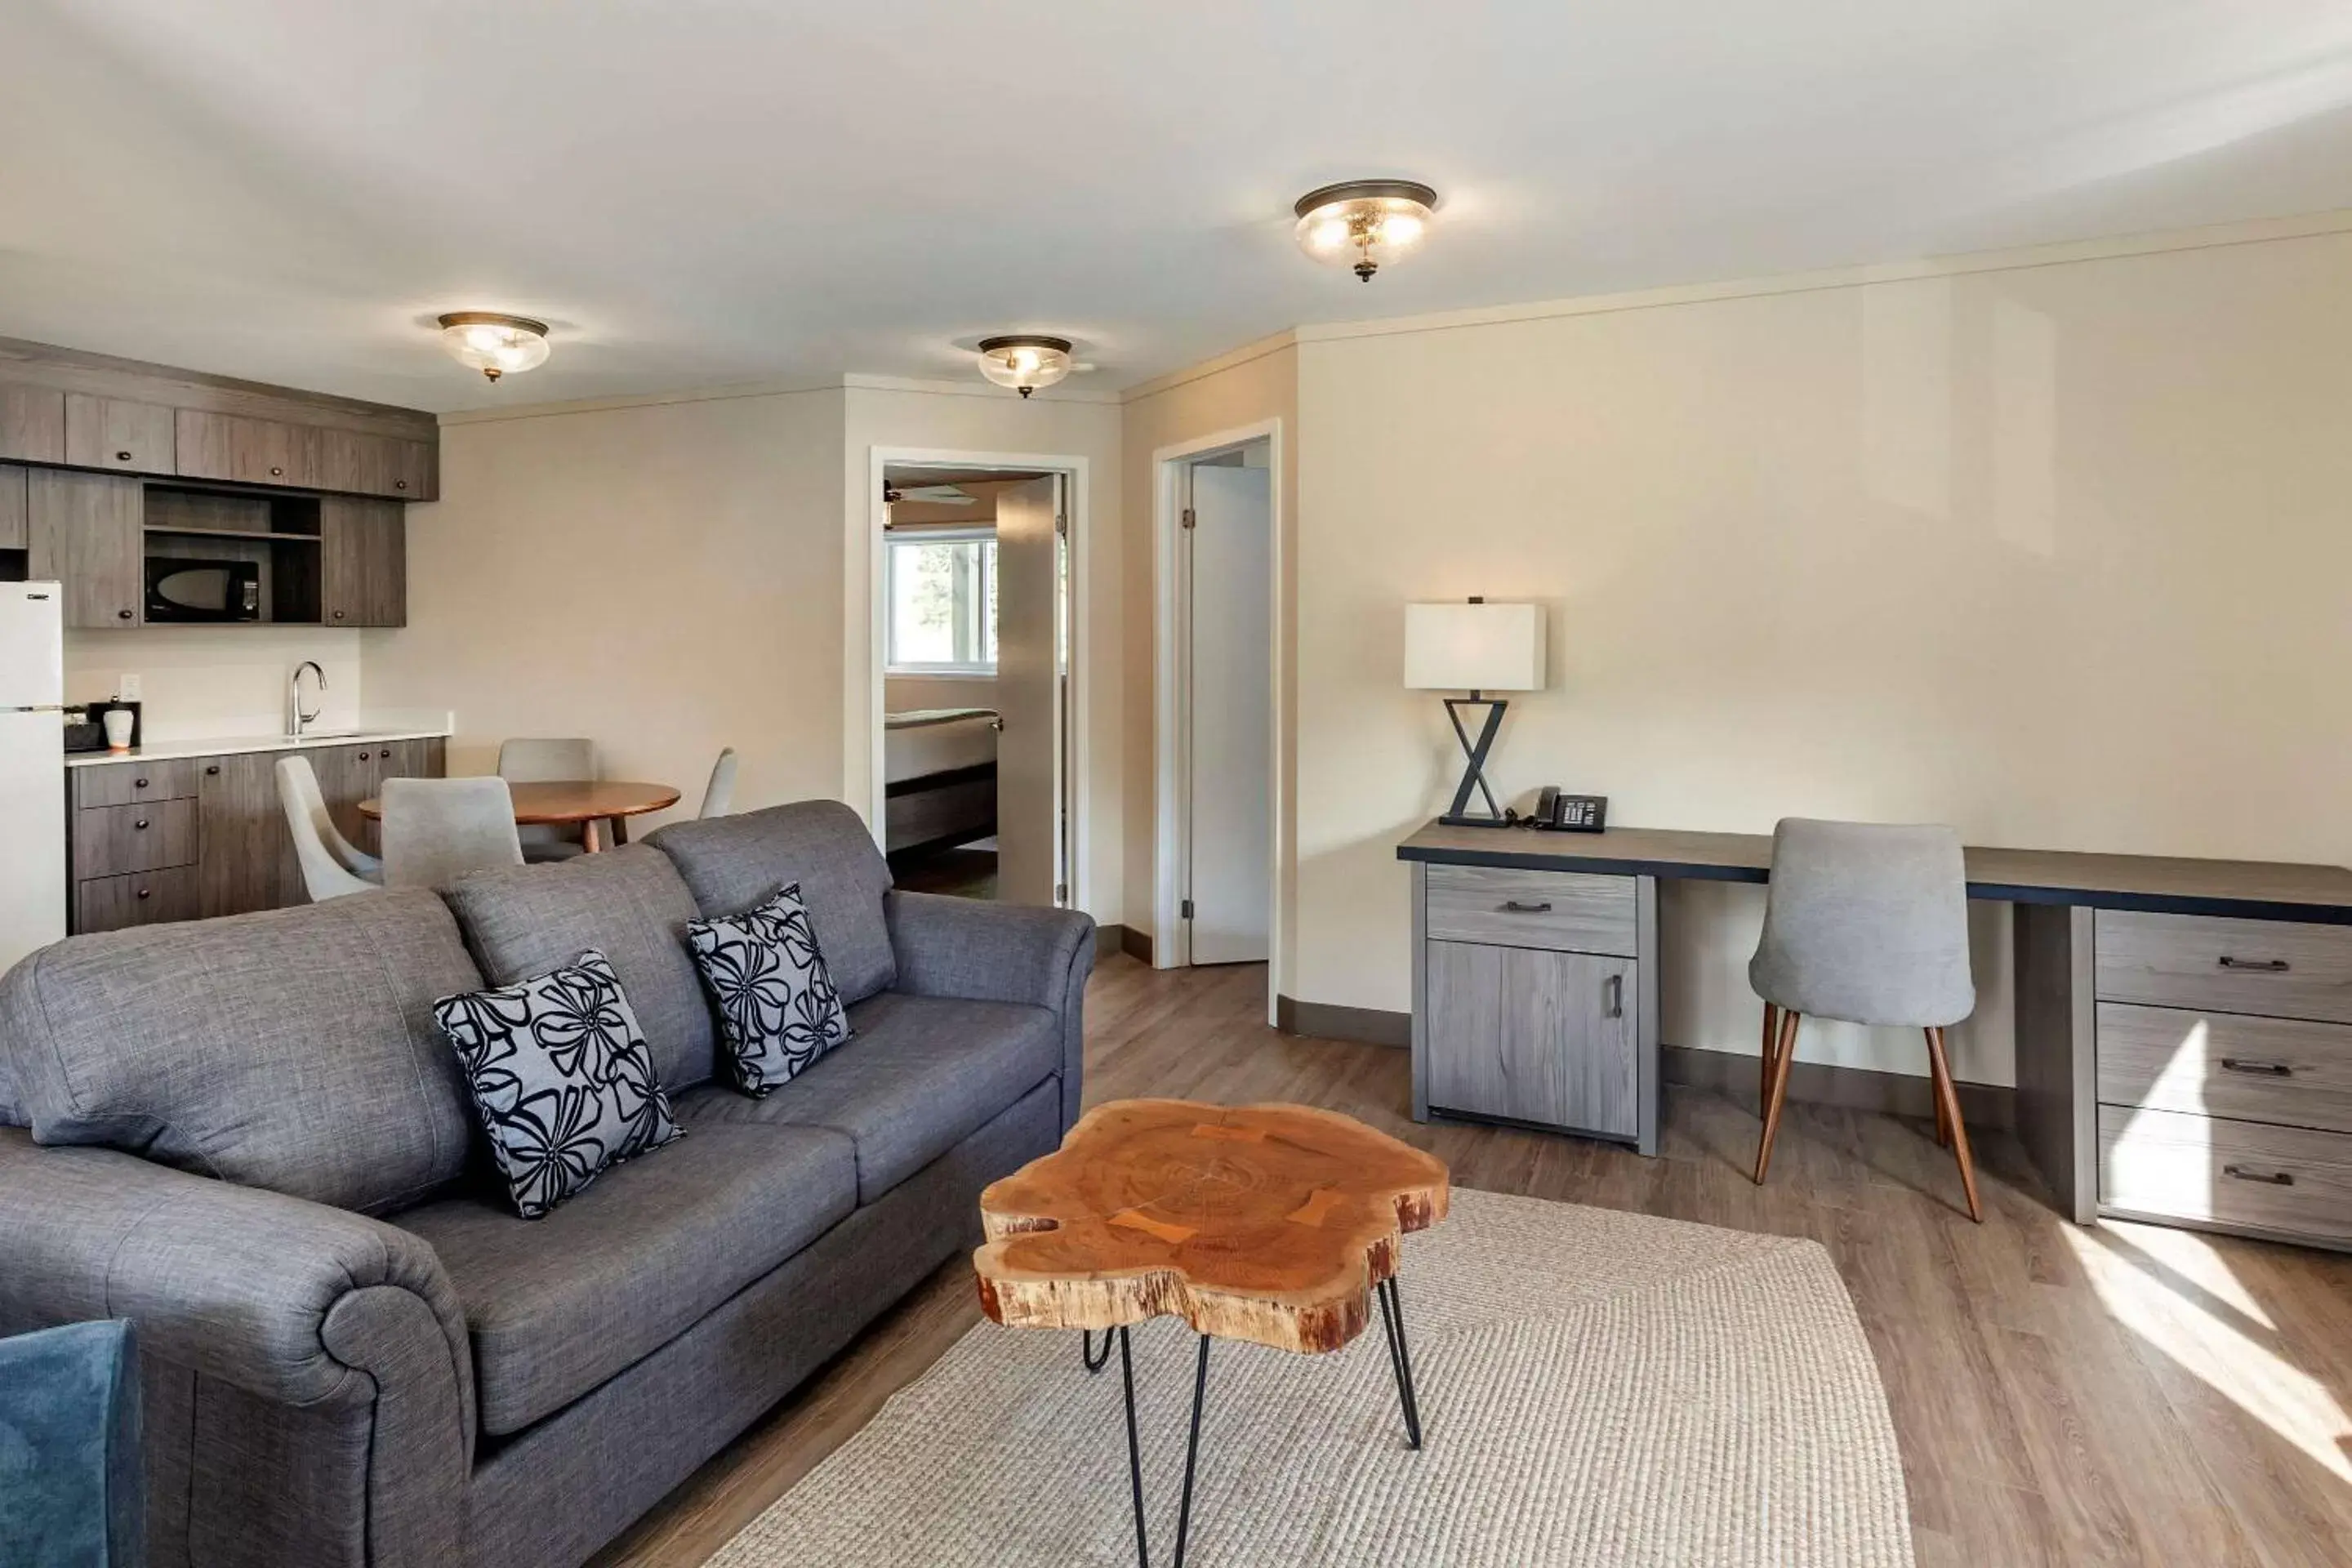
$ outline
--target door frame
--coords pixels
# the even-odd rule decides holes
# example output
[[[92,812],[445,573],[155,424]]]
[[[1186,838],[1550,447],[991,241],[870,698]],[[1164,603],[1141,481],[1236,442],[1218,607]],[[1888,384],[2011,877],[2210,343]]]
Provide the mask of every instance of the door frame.
[[[1272,854],[1267,1020],[1274,1022],[1277,998],[1286,983],[1289,909],[1282,872],[1293,854],[1291,825],[1283,807],[1292,766],[1282,742],[1289,721],[1283,609],[1289,597],[1288,533],[1290,527],[1285,481],[1288,459],[1282,418],[1271,417],[1155,449],[1152,456],[1154,502],[1154,865],[1152,960],[1155,969],[1190,966],[1190,926],[1181,918],[1181,885],[1189,854],[1187,799],[1189,731],[1185,724],[1185,673],[1181,658],[1181,492],[1183,468],[1202,457],[1264,440],[1267,443],[1270,497],[1269,647],[1270,718],[1268,792]]]
[[[869,788],[865,810],[874,841],[887,852],[884,731],[887,623],[878,607],[886,589],[885,533],[888,510],[883,497],[886,468],[895,466],[1019,470],[1058,473],[1063,477],[1068,544],[1069,671],[1064,717],[1062,780],[1068,895],[1062,907],[1088,910],[1093,889],[1087,848],[1093,780],[1089,741],[1087,663],[1091,647],[1091,608],[1085,574],[1089,560],[1091,479],[1088,458],[1079,455],[1010,453],[878,446],[868,447],[866,593],[847,606],[847,647],[865,647],[869,673],[864,704]]]

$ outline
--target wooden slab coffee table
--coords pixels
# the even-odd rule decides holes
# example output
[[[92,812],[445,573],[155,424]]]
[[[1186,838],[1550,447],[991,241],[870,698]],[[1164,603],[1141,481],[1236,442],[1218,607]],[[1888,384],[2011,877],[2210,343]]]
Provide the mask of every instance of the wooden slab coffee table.
[[[1422,1434],[1396,1275],[1402,1235],[1431,1226],[1447,1214],[1450,1178],[1444,1163],[1348,1117],[1311,1107],[1280,1104],[1226,1107],[1170,1099],[1108,1102],[1081,1117],[1056,1152],[988,1186],[980,1202],[987,1241],[973,1257],[982,1310],[1006,1326],[1082,1330],[1085,1370],[1097,1373],[1108,1362],[1116,1330],[1125,1397],[1139,1563],[1149,1568],[1128,1327],[1157,1315],[1182,1316],[1200,1336],[1175,1563],[1184,1560],[1211,1339],[1221,1336],[1309,1354],[1340,1349],[1365,1329],[1377,1299],[1410,1447],[1420,1447]],[[1094,1330],[1107,1332],[1099,1356],[1090,1340]]]

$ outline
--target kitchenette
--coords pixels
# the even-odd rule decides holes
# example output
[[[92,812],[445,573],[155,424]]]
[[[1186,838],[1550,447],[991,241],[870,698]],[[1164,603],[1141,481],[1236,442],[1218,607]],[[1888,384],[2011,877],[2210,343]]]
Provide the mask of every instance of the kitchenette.
[[[405,509],[438,493],[438,429],[432,415],[0,339],[0,968],[63,934],[276,908],[307,900],[276,770],[289,754],[308,761],[337,829],[358,844],[372,835],[357,808],[387,778],[444,774],[450,712],[370,710],[363,701],[362,638],[406,622]]]

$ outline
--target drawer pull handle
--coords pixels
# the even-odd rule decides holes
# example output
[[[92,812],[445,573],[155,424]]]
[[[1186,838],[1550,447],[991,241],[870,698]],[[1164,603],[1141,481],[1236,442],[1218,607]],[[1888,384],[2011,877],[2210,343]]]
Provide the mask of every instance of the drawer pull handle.
[[[2291,1065],[2281,1062],[2230,1058],[2222,1058],[2220,1064],[2225,1071],[2250,1075],[2284,1078],[2293,1076],[2294,1069]]]
[[[1553,905],[1549,900],[1528,902],[1509,899],[1503,906],[1504,910],[1508,912],[1538,914],[1552,912]]]
[[[151,898],[151,889],[143,887],[137,890],[137,899],[143,900]]]
[[[2218,962],[2221,968],[2237,971],[2282,973],[2290,972],[2290,963],[2283,959],[2253,960],[2241,959],[2229,955],[2221,955]]]
[[[2293,1186],[2295,1179],[2291,1173],[2281,1171],[2263,1172],[2235,1164],[2223,1166],[2223,1174],[2233,1179],[2279,1186]]]
[[[139,819],[134,822],[134,828],[138,830],[146,830],[150,825],[148,819]]]
[[[1607,978],[1605,989],[1606,1002],[1606,1016],[1614,1019],[1623,1017],[1623,975],[1612,974]]]
[[[217,776],[221,771],[219,764],[208,764],[205,770],[207,776]]]
[[[121,462],[131,462],[133,458],[133,453],[129,450],[118,450],[115,455],[116,460]]]

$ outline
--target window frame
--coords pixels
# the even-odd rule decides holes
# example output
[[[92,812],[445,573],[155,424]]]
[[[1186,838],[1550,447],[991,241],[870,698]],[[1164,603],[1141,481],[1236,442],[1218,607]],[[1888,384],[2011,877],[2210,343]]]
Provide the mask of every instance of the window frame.
[[[998,535],[992,524],[948,524],[886,529],[884,535],[883,632],[884,675],[949,679],[992,679],[998,676],[996,660],[954,660],[936,662],[906,662],[896,659],[897,578],[899,552],[922,546],[963,543],[996,544]],[[978,604],[983,616],[992,593],[996,568],[992,551],[980,552],[975,591]],[[974,627],[975,642],[983,648],[987,642],[987,626]]]

